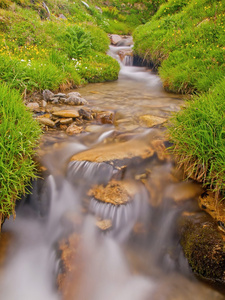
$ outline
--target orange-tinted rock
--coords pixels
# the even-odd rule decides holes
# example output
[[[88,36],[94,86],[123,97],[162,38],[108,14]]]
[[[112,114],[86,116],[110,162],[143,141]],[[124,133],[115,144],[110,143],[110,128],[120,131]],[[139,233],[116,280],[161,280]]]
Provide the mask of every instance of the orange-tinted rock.
[[[110,203],[114,205],[118,205],[125,204],[133,199],[134,195],[138,192],[137,187],[134,181],[120,181],[112,180],[105,186],[101,185],[97,185],[92,188],[88,193],[89,196],[93,196],[94,198],[98,200],[106,203]]]
[[[54,127],[55,125],[54,121],[51,120],[51,119],[43,117],[39,118],[37,118],[38,122],[42,124],[43,125],[51,127]]]
[[[133,139],[122,143],[108,144],[91,149],[77,154],[72,157],[71,160],[82,161],[100,162],[104,162],[116,160],[130,159],[136,157],[140,157],[143,159],[153,156],[155,152],[152,146],[142,140],[135,140]]]
[[[65,118],[75,118],[79,117],[79,112],[76,110],[59,110],[61,111],[56,111],[52,113],[55,116]]]
[[[156,116],[150,115],[142,115],[144,116],[140,116],[139,119],[142,126],[151,127],[165,123],[167,120],[167,119]]]
[[[78,126],[74,124],[72,124],[66,129],[66,133],[70,135],[76,134],[80,134],[83,130],[83,128]]]

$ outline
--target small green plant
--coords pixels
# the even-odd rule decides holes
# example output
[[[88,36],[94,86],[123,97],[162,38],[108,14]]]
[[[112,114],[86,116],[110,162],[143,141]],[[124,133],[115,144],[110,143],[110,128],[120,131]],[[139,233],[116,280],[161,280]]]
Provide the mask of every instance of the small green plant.
[[[61,41],[64,43],[64,48],[66,53],[68,54],[69,58],[79,59],[84,56],[87,55],[88,52],[91,48],[91,38],[90,36],[82,27],[78,26],[71,26],[69,27],[68,27],[63,35],[60,36]]]

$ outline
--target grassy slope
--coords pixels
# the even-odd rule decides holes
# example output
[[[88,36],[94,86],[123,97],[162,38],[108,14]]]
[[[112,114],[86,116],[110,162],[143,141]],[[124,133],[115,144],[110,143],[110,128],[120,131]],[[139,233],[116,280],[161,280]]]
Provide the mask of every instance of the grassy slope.
[[[165,88],[169,91],[193,94],[191,101],[186,102],[186,107],[172,118],[169,130],[171,140],[174,144],[174,152],[179,163],[184,166],[189,176],[203,182],[219,191],[225,192],[225,170],[224,166],[225,156],[224,130],[225,126],[224,119],[225,109],[224,105],[225,47],[225,1],[193,0],[189,1],[177,0],[169,0],[168,3],[164,3],[153,17],[150,22],[138,27],[134,33],[135,45],[135,52],[148,61],[153,62],[158,69]]]

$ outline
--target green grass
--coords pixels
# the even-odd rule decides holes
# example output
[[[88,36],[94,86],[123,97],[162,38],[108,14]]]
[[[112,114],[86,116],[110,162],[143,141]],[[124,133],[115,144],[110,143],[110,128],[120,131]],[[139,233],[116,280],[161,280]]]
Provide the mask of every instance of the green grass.
[[[170,92],[195,95],[186,104],[186,108],[182,110],[171,119],[169,129],[171,142],[174,143],[173,152],[180,166],[184,166],[186,173],[191,177],[220,192],[225,193],[225,171],[224,167],[225,155],[224,130],[225,126],[224,119],[225,108],[224,104],[225,66],[225,18],[224,1],[198,0],[170,0],[161,5],[149,22],[136,28],[133,35],[135,43],[134,52],[148,62],[152,63],[158,71],[165,89]]]
[[[217,84],[207,93],[203,93],[199,96],[194,96],[191,101],[187,101],[185,107],[171,119],[171,123],[168,129],[169,130],[170,138],[174,145],[172,148],[179,164],[183,166],[188,176],[202,182],[206,185],[212,187],[217,191],[225,191],[225,115],[225,78]]]
[[[27,184],[29,186],[30,179],[35,177],[35,164],[33,160],[34,150],[34,146],[36,145],[41,132],[40,128],[36,121],[32,119],[32,115],[26,109],[23,103],[19,92],[4,84],[0,84],[0,154],[0,220],[3,220],[3,218],[8,217],[14,212],[15,204],[18,195],[25,193]]]

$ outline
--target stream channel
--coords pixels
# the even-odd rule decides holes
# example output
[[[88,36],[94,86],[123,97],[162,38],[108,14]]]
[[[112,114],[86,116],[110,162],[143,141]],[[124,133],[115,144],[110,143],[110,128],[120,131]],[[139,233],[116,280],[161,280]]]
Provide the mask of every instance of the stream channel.
[[[39,161],[46,171],[45,180],[34,181],[32,193],[21,201],[18,206],[16,219],[11,218],[4,223],[3,232],[11,232],[13,239],[7,253],[7,260],[0,278],[0,299],[9,300],[126,300],[203,300],[224,299],[224,296],[196,279],[191,270],[179,244],[179,231],[178,220],[185,214],[190,214],[198,209],[196,200],[202,190],[199,185],[191,181],[183,182],[182,175],[177,171],[171,158],[164,150],[169,144],[166,140],[166,129],[160,124],[152,128],[148,124],[148,116],[155,116],[166,120],[172,113],[178,111],[183,103],[182,97],[164,92],[159,77],[144,67],[124,66],[121,62],[121,69],[118,80],[114,82],[90,84],[78,90],[92,108],[114,112],[114,120],[112,124],[91,124],[83,134],[69,136],[60,131],[45,134],[39,152]],[[119,49],[115,47],[110,49],[115,57]]]

